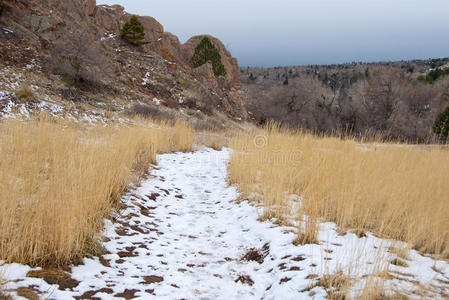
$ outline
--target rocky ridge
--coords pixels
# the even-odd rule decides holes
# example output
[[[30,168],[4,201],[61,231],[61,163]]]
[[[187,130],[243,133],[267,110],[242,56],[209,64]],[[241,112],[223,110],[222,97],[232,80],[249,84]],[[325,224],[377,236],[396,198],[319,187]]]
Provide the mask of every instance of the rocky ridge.
[[[210,37],[220,53],[228,75],[216,78],[208,64],[193,69],[189,63],[195,48],[203,36],[193,37],[183,45],[175,35],[165,31],[162,25],[150,16],[138,16],[145,29],[145,45],[137,48],[129,45],[119,38],[120,29],[131,16],[119,5],[97,5],[95,0],[56,1],[52,0],[6,0],[0,2],[0,40],[1,56],[0,67],[6,79],[0,82],[0,90],[7,94],[0,97],[0,111],[5,109],[7,103],[18,102],[15,92],[18,86],[24,83],[32,87],[37,98],[34,102],[44,101],[57,103],[64,107],[83,106],[88,110],[93,103],[102,102],[108,112],[120,112],[131,109],[135,104],[155,106],[160,110],[174,110],[187,117],[191,116],[199,118],[213,116],[215,112],[222,113],[235,120],[245,120],[247,116],[241,92],[240,72],[237,61],[217,38]],[[77,57],[76,50],[81,53],[80,57],[88,56],[90,52],[97,53],[91,60],[85,59],[84,71],[93,77],[96,88],[76,88],[76,92],[52,66],[60,64],[58,58],[74,60],[70,55]],[[64,47],[69,48],[67,53]]]

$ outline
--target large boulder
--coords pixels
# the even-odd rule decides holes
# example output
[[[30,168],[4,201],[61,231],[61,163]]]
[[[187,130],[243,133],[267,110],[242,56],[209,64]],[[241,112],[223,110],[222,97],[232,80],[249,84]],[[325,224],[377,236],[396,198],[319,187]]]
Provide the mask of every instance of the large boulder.
[[[214,74],[212,65],[209,63],[207,63],[194,69],[198,77],[199,78],[200,78],[202,82],[206,83],[214,89],[218,87],[218,82],[220,81],[217,81]]]
[[[34,31],[40,34],[44,33],[48,31],[52,30],[57,23],[51,16],[45,16],[31,15],[30,20],[30,28]]]
[[[175,62],[182,65],[187,66],[186,62],[182,48],[182,45],[179,40],[177,36],[172,34],[173,33],[165,32],[155,41],[149,43],[144,46],[146,50],[156,52],[158,53],[166,59],[170,61]]]
[[[101,5],[96,7],[95,11],[93,16],[95,24],[101,28],[109,32],[113,32],[118,33],[121,27],[121,23],[120,21],[125,15],[124,8],[119,5],[107,6],[109,5]]]
[[[193,56],[196,48],[202,39],[207,36],[219,51],[221,57],[221,61],[225,68],[226,72],[225,81],[222,83],[225,85],[220,87],[230,89],[230,88],[241,89],[240,72],[238,64],[237,59],[232,57],[232,56],[223,44],[219,39],[209,35],[199,35],[191,38],[183,45],[183,49],[186,60],[189,62]]]
[[[95,14],[96,4],[96,0],[86,0],[84,5],[85,11],[87,15],[92,16]]]
[[[145,42],[150,43],[157,41],[161,37],[164,32],[163,26],[155,19],[153,17],[145,16],[138,16],[139,20],[142,24],[144,28],[145,34]],[[128,21],[131,16],[132,15],[127,15],[125,21]]]

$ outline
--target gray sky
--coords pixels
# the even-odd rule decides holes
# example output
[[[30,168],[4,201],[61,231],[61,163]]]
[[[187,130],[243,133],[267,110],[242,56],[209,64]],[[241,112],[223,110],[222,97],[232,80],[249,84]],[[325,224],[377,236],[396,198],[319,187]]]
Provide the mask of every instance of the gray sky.
[[[239,60],[240,66],[264,66],[322,64],[362,61],[402,60],[420,58],[449,57],[449,0],[265,0],[166,0],[162,1],[126,0],[97,0],[97,4],[122,4],[129,13],[153,16],[164,26],[165,31],[175,33],[183,43],[194,35],[208,33],[219,38]]]

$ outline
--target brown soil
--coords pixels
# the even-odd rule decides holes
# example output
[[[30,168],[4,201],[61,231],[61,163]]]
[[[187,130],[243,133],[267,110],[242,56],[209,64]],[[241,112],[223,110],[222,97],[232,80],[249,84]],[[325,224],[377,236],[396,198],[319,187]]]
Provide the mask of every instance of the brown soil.
[[[49,284],[58,284],[61,290],[71,289],[71,290],[79,285],[79,281],[71,278],[69,274],[59,269],[52,268],[48,269],[45,269],[37,271],[31,271],[27,273],[26,277],[41,278]]]
[[[251,286],[255,283],[254,282],[251,278],[250,276],[246,275],[239,275],[239,277],[234,281],[237,282],[241,282],[242,284],[246,284],[250,286]]]
[[[267,243],[260,249],[253,248],[249,249],[246,253],[242,258],[243,261],[255,261],[260,264],[262,264],[263,263],[266,256],[268,255],[269,251],[269,244]]]
[[[75,297],[75,299],[79,300],[82,299],[86,299],[95,300],[100,299],[102,298],[96,297],[93,296],[98,293],[103,293],[112,294],[113,292],[113,290],[109,288],[103,288],[99,290],[88,291],[83,294],[80,296]]]
[[[17,289],[17,295],[25,298],[29,300],[39,300],[39,297],[37,292],[31,287],[22,287]],[[1,300],[1,296],[0,298]]]
[[[136,292],[139,292],[139,290],[133,289],[125,289],[125,291],[121,293],[116,294],[113,296],[117,297],[121,297],[126,299],[130,299],[137,298],[135,295]]]
[[[150,200],[155,201],[156,201],[157,197],[161,196],[160,195],[159,193],[153,193],[149,195],[146,195]]]
[[[143,278],[144,282],[142,283],[147,284],[158,283],[163,281],[163,277],[152,275],[150,276],[144,276]]]

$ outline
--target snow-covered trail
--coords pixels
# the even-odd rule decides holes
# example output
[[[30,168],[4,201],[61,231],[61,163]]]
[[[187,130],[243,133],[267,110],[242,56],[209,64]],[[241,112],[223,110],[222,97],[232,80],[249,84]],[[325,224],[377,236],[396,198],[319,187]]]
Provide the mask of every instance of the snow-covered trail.
[[[241,259],[249,248],[262,248],[267,241],[266,234],[271,234],[282,239],[283,233],[282,228],[273,228],[267,231],[271,225],[257,222],[257,211],[245,202],[239,205],[234,202],[237,197],[236,189],[228,186],[226,179],[226,170],[229,151],[220,152],[208,150],[195,153],[179,154],[170,154],[159,156],[158,168],[152,170],[152,177],[123,201],[127,207],[110,227],[106,235],[111,240],[104,245],[111,254],[102,256],[111,267],[106,267],[93,260],[73,270],[73,278],[81,282],[79,289],[86,290],[92,284],[99,288],[111,286],[115,294],[127,289],[135,291],[135,296],[150,297],[148,293],[169,299],[187,298],[224,299],[261,298],[276,276],[275,272],[268,273],[271,267],[267,265],[262,268],[257,262],[242,263]],[[285,235],[285,243],[291,243],[294,233]],[[259,270],[257,279],[254,275],[255,270]]]
[[[208,149],[192,153],[179,153],[158,155],[158,166],[153,167],[149,178],[121,200],[122,210],[110,220],[106,221],[105,240],[103,244],[108,253],[98,258],[86,258],[83,265],[73,267],[70,275],[76,286],[63,290],[38,278],[26,278],[27,272],[34,269],[18,264],[5,265],[2,269],[9,281],[8,290],[31,285],[43,298],[60,299],[99,299],[135,298],[180,299],[257,299],[265,298],[296,299],[300,290],[307,287],[309,280],[294,285],[292,290],[290,279],[281,280],[280,274],[301,272],[304,268],[300,266],[306,260],[302,255],[288,256],[294,265],[285,263],[278,269],[280,257],[266,258],[272,250],[269,245],[288,249],[296,235],[291,229],[257,221],[258,217],[257,210],[247,202],[235,203],[238,196],[236,188],[228,186],[226,169],[231,150],[216,151]]]
[[[133,299],[300,299],[305,298],[324,299],[327,292],[320,286],[313,286],[319,274],[346,269],[356,261],[360,270],[367,273],[377,254],[390,247],[391,243],[376,238],[369,234],[364,238],[359,238],[354,234],[338,235],[335,225],[330,223],[321,224],[320,245],[294,246],[292,242],[296,237],[295,229],[258,221],[257,208],[245,202],[235,203],[238,196],[236,188],[228,186],[226,169],[231,150],[216,151],[208,149],[192,153],[181,153],[158,155],[158,167],[152,168],[151,176],[121,200],[123,208],[111,221],[106,221],[105,239],[104,246],[108,252],[100,257],[83,259],[85,264],[72,268],[70,285],[64,289],[38,278],[25,277],[31,267],[15,264],[0,267],[8,280],[7,289],[32,286],[41,298],[58,299]],[[403,282],[396,280],[398,285],[413,292],[413,285],[409,276],[423,284],[440,281],[434,292],[446,291],[449,286],[449,268],[446,262],[438,262],[413,252],[407,268],[395,266],[389,268],[405,278]]]
[[[152,170],[152,176],[131,194],[123,199],[124,205],[128,206],[117,218],[115,224],[110,224],[106,236],[111,240],[104,245],[111,254],[102,256],[103,266],[97,260],[86,260],[86,264],[74,269],[72,277],[80,282],[79,291],[92,290],[91,285],[99,289],[110,286],[114,294],[127,290],[145,298],[155,295],[160,299],[164,297],[168,299],[232,299],[263,298],[269,286],[280,284],[279,274],[275,271],[276,263],[260,264],[269,250],[264,245],[274,239],[280,244],[290,245],[295,236],[293,232],[265,223],[259,223],[256,209],[245,202],[240,204],[234,203],[238,195],[236,189],[228,186],[226,176],[229,151],[204,150],[194,153],[161,155],[158,159],[158,166]],[[261,258],[254,252],[256,261],[241,259],[251,248],[260,249]],[[276,290],[277,296],[287,295]],[[290,290],[290,297],[295,298]]]

